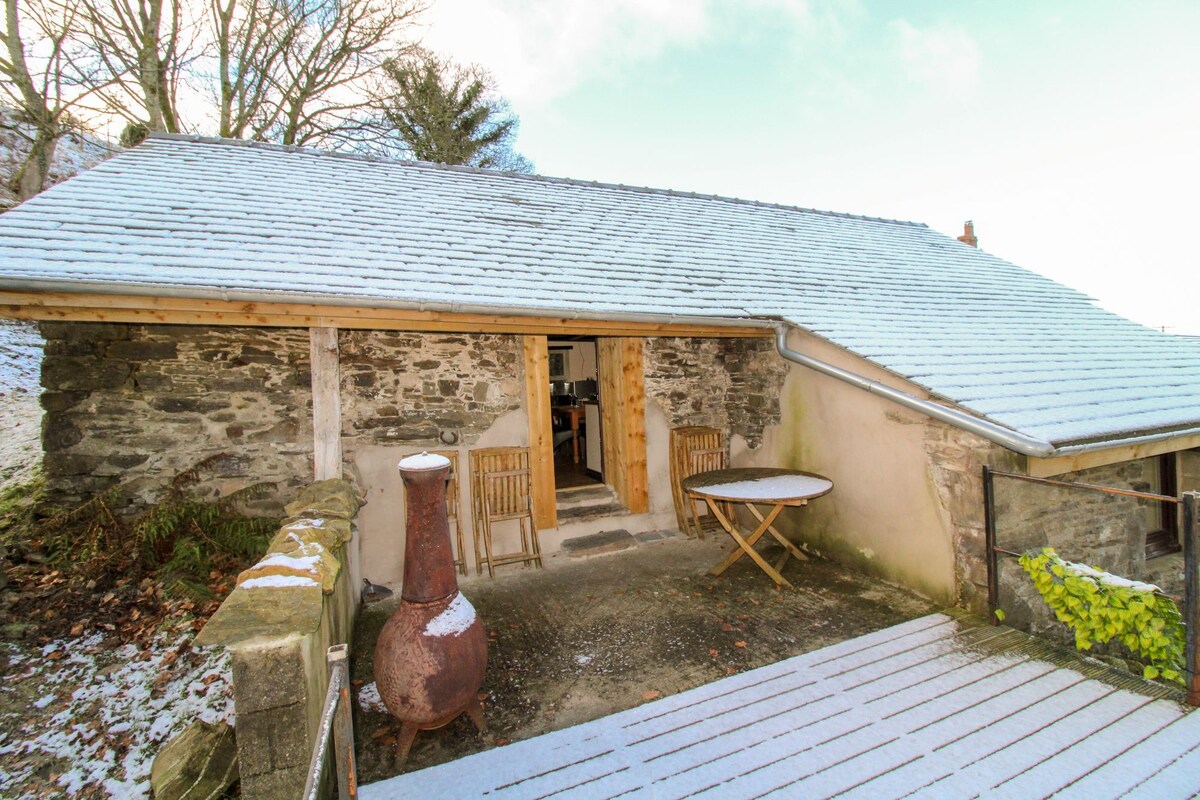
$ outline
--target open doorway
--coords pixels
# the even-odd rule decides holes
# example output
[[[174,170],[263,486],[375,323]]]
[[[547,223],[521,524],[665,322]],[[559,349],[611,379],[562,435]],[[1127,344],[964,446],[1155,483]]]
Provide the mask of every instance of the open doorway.
[[[604,474],[597,347],[595,337],[550,338],[547,343],[552,436],[556,493],[571,492],[604,485]]]

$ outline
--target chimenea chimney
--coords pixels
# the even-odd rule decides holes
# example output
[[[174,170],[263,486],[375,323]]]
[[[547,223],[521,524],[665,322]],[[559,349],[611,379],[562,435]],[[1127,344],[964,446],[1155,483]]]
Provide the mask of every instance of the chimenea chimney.
[[[964,224],[964,234],[956,238],[958,241],[963,242],[973,247],[978,247],[978,239],[975,235],[973,221],[968,220]]]

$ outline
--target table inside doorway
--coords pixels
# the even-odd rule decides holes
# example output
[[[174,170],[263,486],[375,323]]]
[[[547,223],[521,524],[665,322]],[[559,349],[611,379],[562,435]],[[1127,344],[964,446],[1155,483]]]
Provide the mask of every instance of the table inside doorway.
[[[578,464],[580,460],[579,435],[580,424],[585,418],[585,408],[580,405],[551,407],[552,414],[561,417],[570,427],[572,432],[573,454],[573,463]]]
[[[775,528],[773,523],[784,508],[804,506],[809,500],[825,495],[833,489],[833,482],[822,475],[794,470],[771,468],[730,468],[699,473],[684,479],[681,484],[690,499],[704,501],[721,526],[734,540],[738,547],[710,570],[710,575],[719,575],[743,556],[748,556],[778,585],[793,586],[778,572],[789,555],[805,560],[805,555]],[[768,531],[785,549],[784,557],[773,567],[753,547]],[[760,525],[746,537],[739,529],[735,514],[722,512],[720,504],[731,510],[732,504],[744,504],[758,520]],[[765,517],[758,509],[759,505],[772,507]]]

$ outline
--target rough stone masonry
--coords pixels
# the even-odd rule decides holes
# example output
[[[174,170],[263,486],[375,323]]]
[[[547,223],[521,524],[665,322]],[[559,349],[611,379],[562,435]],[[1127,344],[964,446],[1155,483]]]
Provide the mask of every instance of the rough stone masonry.
[[[199,491],[215,497],[251,483],[269,482],[276,488],[261,504],[273,509],[311,479],[312,438],[308,331],[303,329],[180,326],[42,322],[39,329],[46,341],[42,372],[44,468],[50,504],[73,507],[117,483],[127,483],[135,503],[150,503],[172,477],[206,459],[213,459]]]

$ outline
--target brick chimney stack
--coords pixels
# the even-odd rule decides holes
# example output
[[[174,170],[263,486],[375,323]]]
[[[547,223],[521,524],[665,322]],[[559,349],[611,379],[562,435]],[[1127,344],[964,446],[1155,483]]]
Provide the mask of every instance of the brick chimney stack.
[[[978,238],[975,236],[973,222],[969,220],[964,223],[964,234],[956,238],[958,241],[963,242],[973,247],[978,247]]]

